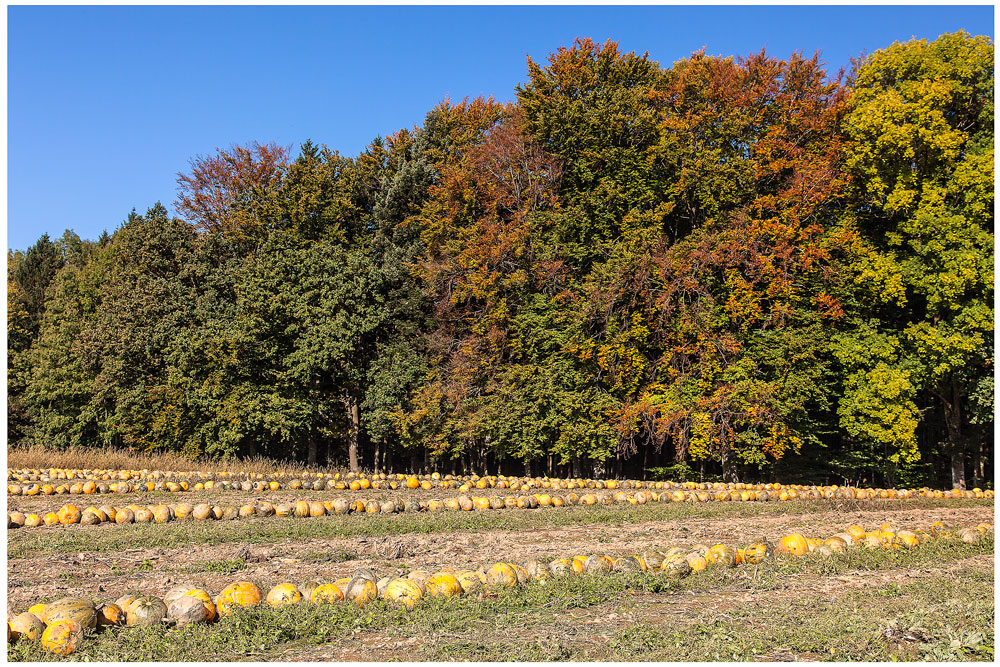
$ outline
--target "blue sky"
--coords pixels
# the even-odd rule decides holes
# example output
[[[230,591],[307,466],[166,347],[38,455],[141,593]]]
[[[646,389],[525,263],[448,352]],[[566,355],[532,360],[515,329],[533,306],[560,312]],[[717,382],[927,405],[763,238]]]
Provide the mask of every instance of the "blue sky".
[[[251,140],[297,145],[309,138],[353,157],[374,138],[422,122],[425,113],[441,99],[491,94],[500,99],[514,99],[513,87],[526,78],[525,55],[540,61],[578,36],[617,40],[624,49],[645,52],[665,66],[704,46],[712,55],[745,55],[764,48],[775,57],[819,50],[830,71],[849,64],[850,57],[914,37],[930,39],[960,29],[993,37],[993,6],[771,7],[451,7],[124,7],[22,6],[8,8],[8,247],[26,249],[44,232],[56,237],[69,227],[86,239],[117,228],[133,207],[142,212],[159,199],[172,210],[177,172],[186,170],[190,157]]]

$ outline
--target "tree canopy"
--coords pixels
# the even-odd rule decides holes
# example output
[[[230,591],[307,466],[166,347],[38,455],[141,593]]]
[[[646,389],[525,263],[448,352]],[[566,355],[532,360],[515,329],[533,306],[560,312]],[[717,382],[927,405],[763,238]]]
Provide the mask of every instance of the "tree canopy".
[[[374,140],[362,154],[349,158],[309,140],[293,150],[257,142],[196,157],[179,177],[175,218],[159,202],[93,243],[69,233],[8,254],[8,422],[11,442],[174,450],[192,456],[264,455],[379,469],[427,468],[559,474],[692,474],[706,479],[947,485],[992,484],[993,365],[993,43],[960,32],[888,46],[855,61],[851,71],[830,76],[817,55],[717,57],[699,51],[666,67],[614,44],[579,40],[539,63],[528,59],[526,79],[509,103],[487,98],[442,101],[417,125]]]

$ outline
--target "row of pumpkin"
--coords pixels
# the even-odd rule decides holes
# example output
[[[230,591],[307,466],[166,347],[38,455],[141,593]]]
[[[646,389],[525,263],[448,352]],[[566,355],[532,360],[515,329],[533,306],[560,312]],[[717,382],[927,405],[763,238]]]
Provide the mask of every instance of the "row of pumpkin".
[[[654,491],[587,493],[512,495],[477,496],[461,495],[445,499],[345,499],[301,501],[274,504],[263,500],[238,506],[225,505],[177,503],[146,506],[137,505],[88,507],[82,510],[76,505],[68,504],[57,510],[45,513],[8,511],[8,528],[32,527],[76,524],[91,525],[106,523],[164,523],[176,520],[229,520],[251,517],[293,517],[302,518],[351,514],[388,514],[422,512],[525,509],[582,505],[642,505],[652,503],[761,502],[794,500],[802,496],[786,491],[675,491]]]
[[[346,601],[360,608],[379,597],[412,609],[422,598],[472,596],[564,575],[582,574],[599,575],[614,572],[643,572],[677,578],[712,567],[735,567],[744,563],[760,563],[776,553],[796,557],[812,553],[823,557],[858,546],[876,549],[914,547],[933,538],[977,542],[993,528],[987,524],[953,531],[939,521],[927,531],[898,531],[886,524],[869,532],[856,524],[827,539],[808,538],[797,532],[781,538],[774,550],[768,541],[759,541],[739,550],[727,545],[678,547],[615,558],[599,554],[556,559],[551,561],[532,560],[522,565],[504,561],[477,571],[447,567],[435,573],[421,569],[400,577],[379,577],[369,569],[359,570],[352,575],[332,582],[278,583],[266,594],[253,582],[237,582],[229,585],[213,598],[207,590],[188,585],[177,586],[162,598],[130,594],[106,604],[80,598],[65,598],[49,604],[37,604],[17,616],[8,615],[8,640],[40,641],[45,649],[59,655],[75,652],[87,632],[123,625],[149,626],[167,622],[180,627],[188,624],[212,622],[240,608],[264,604],[276,607],[304,602],[327,604]]]
[[[260,492],[286,490],[385,490],[402,491],[409,490],[456,489],[462,492],[486,489],[537,490],[612,490],[619,489],[682,490],[712,492],[770,492],[785,493],[791,498],[840,498],[993,497],[993,490],[959,490],[858,488],[833,485],[826,486],[732,483],[711,483],[625,480],[561,479],[495,476],[411,475],[367,475],[315,473],[286,478],[264,479],[264,475],[246,476],[241,479],[219,478],[203,475],[141,471],[105,471],[69,470],[50,475],[34,471],[9,471],[7,493],[12,496],[146,492],[176,492],[210,490]]]

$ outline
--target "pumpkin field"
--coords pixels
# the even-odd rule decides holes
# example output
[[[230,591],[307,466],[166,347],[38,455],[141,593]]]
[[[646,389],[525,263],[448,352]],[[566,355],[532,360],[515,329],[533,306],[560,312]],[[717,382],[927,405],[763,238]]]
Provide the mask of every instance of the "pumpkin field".
[[[989,660],[993,659],[993,492],[758,484],[401,474],[246,469],[194,471],[26,468],[8,469],[8,658],[12,660],[517,660],[887,660],[892,659]]]

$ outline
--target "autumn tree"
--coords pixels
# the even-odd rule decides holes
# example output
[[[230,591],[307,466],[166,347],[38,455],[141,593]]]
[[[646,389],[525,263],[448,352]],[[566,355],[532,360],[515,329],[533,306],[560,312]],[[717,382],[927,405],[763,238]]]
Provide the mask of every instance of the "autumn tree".
[[[252,248],[259,244],[279,219],[278,191],[288,166],[289,149],[272,143],[264,144],[254,142],[248,146],[235,145],[227,149],[216,149],[216,155],[197,157],[191,160],[190,173],[177,173],[178,195],[175,206],[178,213],[201,230],[216,232],[224,236],[234,248],[243,250]]]

